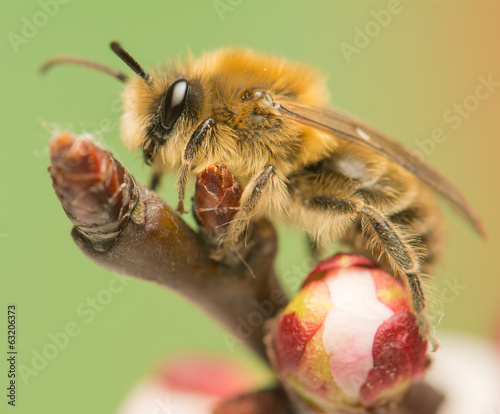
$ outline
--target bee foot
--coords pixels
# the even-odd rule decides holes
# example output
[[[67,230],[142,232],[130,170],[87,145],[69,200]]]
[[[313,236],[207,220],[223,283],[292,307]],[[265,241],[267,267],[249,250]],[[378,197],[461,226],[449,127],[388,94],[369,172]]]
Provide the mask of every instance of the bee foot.
[[[429,322],[426,314],[423,312],[416,315],[418,327],[419,327],[419,331],[422,336],[426,338],[429,344],[429,352],[435,352],[441,347],[437,339],[433,334],[429,326]]]
[[[187,210],[184,208],[184,204],[181,202],[180,201],[176,208],[176,212],[181,215],[189,213],[189,210]]]

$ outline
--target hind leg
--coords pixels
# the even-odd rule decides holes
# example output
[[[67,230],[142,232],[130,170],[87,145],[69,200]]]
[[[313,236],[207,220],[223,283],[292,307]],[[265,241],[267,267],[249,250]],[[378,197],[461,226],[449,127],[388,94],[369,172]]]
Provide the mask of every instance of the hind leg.
[[[380,211],[363,203],[359,198],[344,198],[320,196],[303,199],[304,206],[308,209],[326,215],[325,222],[326,224],[329,216],[334,217],[338,224],[340,217],[348,225],[353,223],[356,218],[360,216],[364,227],[370,227],[374,238],[369,242],[377,245],[389,263],[394,274],[402,278],[408,286],[413,310],[416,314],[423,333],[427,334],[426,318],[424,314],[425,306],[425,296],[422,288],[419,252],[411,245],[409,236],[402,226],[396,226]]]

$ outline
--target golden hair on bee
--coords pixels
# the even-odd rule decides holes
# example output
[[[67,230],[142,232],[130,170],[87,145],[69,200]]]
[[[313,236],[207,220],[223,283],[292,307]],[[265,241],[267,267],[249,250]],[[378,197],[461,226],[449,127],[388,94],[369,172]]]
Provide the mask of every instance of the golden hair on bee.
[[[265,216],[282,216],[308,232],[313,245],[327,245],[335,240],[344,242],[359,252],[376,260],[407,284],[415,313],[420,315],[420,326],[427,332],[425,313],[426,302],[422,282],[423,274],[432,270],[442,248],[441,214],[432,191],[451,201],[478,232],[484,234],[479,218],[458,190],[431,166],[407,148],[371,126],[349,114],[328,106],[329,100],[325,80],[315,69],[274,56],[245,49],[223,49],[204,54],[198,59],[189,58],[159,70],[146,72],[118,43],[112,42],[111,49],[139,76],[131,78],[117,71],[94,62],[72,57],[55,57],[44,68],[63,62],[84,65],[111,75],[127,84],[123,93],[122,140],[131,151],[142,149],[145,161],[153,166],[152,188],[157,187],[161,174],[171,170],[176,171],[179,200],[178,211],[182,213],[188,176],[200,172],[212,164],[224,164],[244,188],[240,208],[225,237],[224,247],[230,247],[243,236],[250,221]]]
[[[212,116],[217,120],[210,134],[224,140],[217,146],[207,144],[199,150],[207,158],[192,171],[199,172],[212,163],[225,163],[230,171],[240,180],[246,181],[270,161],[270,150],[277,154],[281,169],[290,170],[287,165],[292,157],[303,165],[323,157],[336,142],[331,136],[315,129],[302,127],[309,134],[298,134],[298,126],[284,122],[278,117],[271,117],[265,107],[267,101],[254,99],[255,92],[272,90],[283,96],[294,96],[302,102],[318,105],[325,105],[327,101],[325,83],[314,71],[304,66],[292,64],[283,59],[243,49],[224,49],[211,53],[204,54],[198,61],[188,60],[183,64],[176,64],[164,71],[151,73],[150,83],[138,78],[131,80],[123,95],[124,113],[122,120],[122,136],[125,143],[131,150],[142,148],[152,135],[156,135],[160,141],[164,138],[164,128],[158,128],[160,103],[170,84],[185,78],[189,83],[184,116],[180,116],[162,146],[154,147],[155,168],[167,170],[180,167],[187,136],[191,135],[200,122]],[[258,136],[265,133],[265,141]]]

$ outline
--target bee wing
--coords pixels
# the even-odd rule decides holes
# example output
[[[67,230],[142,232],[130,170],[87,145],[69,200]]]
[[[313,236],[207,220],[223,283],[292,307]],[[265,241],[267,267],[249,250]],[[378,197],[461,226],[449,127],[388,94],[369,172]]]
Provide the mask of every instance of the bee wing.
[[[343,111],[331,108],[321,108],[292,102],[285,99],[278,102],[277,106],[282,116],[305,125],[311,126],[368,149],[402,166],[454,204],[463,212],[466,218],[478,233],[485,237],[485,233],[477,213],[471,208],[466,200],[456,187],[416,153],[366,123]]]

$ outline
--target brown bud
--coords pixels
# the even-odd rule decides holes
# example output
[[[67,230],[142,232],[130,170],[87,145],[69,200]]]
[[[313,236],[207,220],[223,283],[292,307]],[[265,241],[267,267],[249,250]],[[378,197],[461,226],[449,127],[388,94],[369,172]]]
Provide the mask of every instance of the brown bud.
[[[234,413],[245,414],[274,413],[272,414],[290,414],[294,411],[290,408],[290,403],[282,389],[278,388],[279,389],[263,390],[242,395],[218,404],[214,409],[214,414],[230,414]]]
[[[104,250],[114,241],[125,224],[137,202],[138,194],[133,178],[127,170],[113,158],[110,152],[104,150],[88,139],[72,136],[64,132],[52,140],[50,145],[51,165],[49,170],[53,183],[54,190],[61,203],[64,210],[69,218],[78,230],[86,235],[97,250]]]
[[[198,175],[196,189],[193,201],[193,211],[198,224],[210,230],[219,236],[225,233],[229,224],[239,209],[239,204],[242,192],[238,182],[234,178],[227,170],[225,165],[216,166],[211,165]]]

